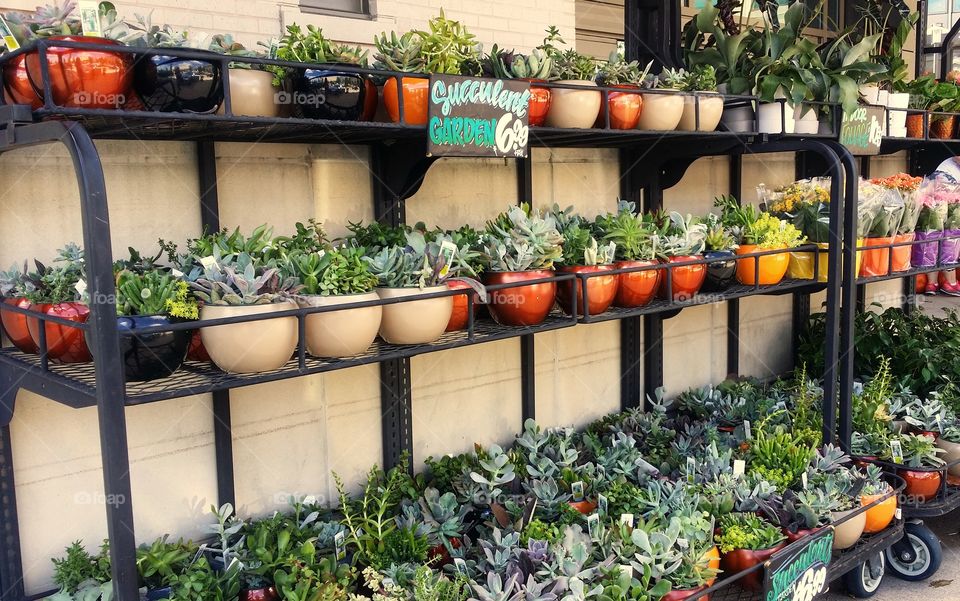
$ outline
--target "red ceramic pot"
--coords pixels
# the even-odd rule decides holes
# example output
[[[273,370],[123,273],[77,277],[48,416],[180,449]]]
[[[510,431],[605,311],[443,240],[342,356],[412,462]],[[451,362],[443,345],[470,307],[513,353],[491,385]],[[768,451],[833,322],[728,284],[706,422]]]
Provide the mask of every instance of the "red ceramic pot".
[[[43,104],[30,82],[26,67],[26,54],[22,54],[4,63],[3,68],[3,76],[5,99],[6,103],[30,105],[32,109],[39,109]]]
[[[623,92],[608,92],[608,104],[610,111],[610,129],[626,130],[636,128],[642,109],[643,102],[640,93]],[[595,127],[600,128],[606,128],[606,114],[605,107],[601,103],[601,109]],[[609,87],[637,90],[639,92],[639,87],[634,85],[614,85]]]
[[[924,502],[936,496],[941,487],[942,477],[940,471],[921,471],[905,469],[900,469],[897,474],[907,483],[903,493],[909,497],[913,497],[920,502]]]
[[[11,341],[16,348],[25,353],[34,354],[38,353],[38,347],[30,335],[27,316],[9,311],[0,311],[0,323],[2,323],[3,332]],[[2,301],[6,304],[23,309],[30,309],[32,305],[26,298],[9,298]]]
[[[929,438],[936,442],[940,436],[939,432],[933,431],[924,431],[922,430],[918,433],[921,435]]]
[[[590,315],[597,315],[607,310],[612,303],[617,292],[619,279],[617,275],[603,275],[586,278],[586,294],[588,303],[584,301],[584,283],[579,277],[574,281],[569,280],[558,282],[557,301],[566,314],[572,315],[574,311],[571,300],[574,284],[576,285],[577,314],[585,315],[584,307],[587,306]],[[569,273],[600,273],[613,270],[613,265],[600,265],[596,266],[567,266],[558,268],[558,272]]]
[[[786,544],[792,543],[799,539],[804,537],[815,533],[820,530],[820,528],[806,529],[802,529],[795,532],[791,532],[785,528],[781,528],[782,532],[787,540]]]
[[[49,47],[46,52],[54,103],[65,108],[115,109],[124,105],[130,94],[132,78],[133,55],[116,52],[58,47]],[[31,84],[42,100],[44,92],[44,85],[41,73],[39,53],[33,52],[26,55],[26,69]],[[88,36],[53,36],[48,39],[81,43],[122,46],[119,42],[103,38]]]
[[[244,590],[240,592],[239,601],[277,601],[279,597],[275,587],[271,587],[265,588]]]
[[[669,268],[672,280],[672,300],[677,301],[687,300],[696,295],[705,280],[706,274],[706,264],[696,264]],[[691,261],[703,258],[698,255],[673,256],[668,259],[670,263]],[[661,277],[658,294],[660,298],[666,299],[668,294],[667,285],[667,275]]]
[[[83,330],[53,322],[45,322],[45,332],[48,354],[48,358],[63,363],[80,363],[92,361],[92,357],[86,344]],[[33,307],[38,312],[80,323],[86,322],[89,316],[89,309],[86,305],[76,302],[67,302],[55,304],[40,304]],[[40,320],[35,318],[27,318],[27,324],[32,339],[39,349],[40,329]]]
[[[365,82],[364,105],[361,117],[361,121],[374,121],[378,107],[379,95],[379,88],[370,79],[365,77],[364,82]]]
[[[662,601],[682,601],[689,598],[698,593],[706,589],[708,585],[704,585],[695,589],[681,590],[672,590],[660,599]],[[711,595],[708,595],[698,598],[698,601],[709,601]]]
[[[642,271],[618,274],[619,282],[617,291],[614,301],[614,306],[629,308],[644,306],[651,301],[656,293],[661,277],[661,269],[652,269]],[[614,269],[623,269],[659,264],[655,261],[639,261],[630,260],[614,262]]]
[[[488,307],[492,317],[500,324],[512,326],[524,326],[537,325],[543,322],[553,307],[557,291],[557,283],[553,281],[500,289],[490,292],[488,299]],[[553,270],[532,270],[520,272],[488,272],[483,275],[484,283],[489,286],[514,283],[550,277],[554,275]]]
[[[453,308],[450,320],[445,331],[449,332],[462,330],[467,328],[469,317],[469,294],[458,294],[453,297]],[[448,289],[461,289],[472,290],[471,286],[464,282],[455,280],[446,282]],[[474,294],[474,308],[476,309],[479,299],[475,292]]]
[[[738,549],[722,555],[721,560],[721,568],[726,575],[731,576],[765,562],[775,553],[784,547],[786,543],[781,543],[771,548],[762,550]],[[762,590],[763,570],[756,570],[738,580],[745,589],[752,590]]]
[[[531,95],[528,104],[528,124],[531,126],[542,126],[545,122],[551,104],[552,94],[549,88],[531,85],[530,90]],[[524,79],[532,84],[539,83],[543,83],[544,80],[536,79]]]
[[[589,500],[583,500],[578,502],[574,501],[567,502],[571,507],[583,515],[587,515],[591,513],[597,509],[597,503]]]
[[[854,465],[862,469],[866,469],[871,464],[879,459],[877,456],[853,456]]]
[[[430,549],[428,552],[428,560],[434,565],[441,566],[452,564],[452,559],[445,545],[439,544]],[[459,549],[462,544],[460,538],[451,538],[450,541],[451,546],[455,549]]]
[[[211,362],[211,359],[204,346],[200,335],[200,331],[199,329],[193,332],[187,354],[187,360],[201,362]]]

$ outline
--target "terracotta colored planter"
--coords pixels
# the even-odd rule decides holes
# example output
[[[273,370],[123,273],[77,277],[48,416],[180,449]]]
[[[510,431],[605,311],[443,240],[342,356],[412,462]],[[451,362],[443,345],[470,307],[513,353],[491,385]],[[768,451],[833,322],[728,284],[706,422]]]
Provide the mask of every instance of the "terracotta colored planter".
[[[429,549],[427,557],[428,561],[435,562],[433,565],[440,567],[454,563],[445,545],[439,544]],[[457,538],[451,538],[449,542],[454,549],[459,549],[462,545],[461,539]]]
[[[706,268],[705,264],[690,265],[669,267],[670,286],[672,290],[672,300],[677,301],[687,300],[695,296],[700,289],[706,277]],[[658,293],[659,298],[667,299],[668,294],[668,277],[665,273],[661,278]],[[700,255],[683,255],[669,258],[669,263],[683,262],[700,259]]]
[[[935,117],[931,115],[930,122],[930,139],[953,139],[956,128],[956,116],[952,115],[946,116],[940,115]]]
[[[45,332],[48,358],[63,363],[82,363],[91,361],[92,357],[86,344],[83,330],[51,322],[45,322]],[[79,323],[85,323],[89,317],[89,309],[86,305],[76,302],[66,302],[57,304],[41,304],[35,305],[31,308],[41,313],[58,317]],[[35,318],[27,318],[28,331],[33,341],[39,349],[40,343],[40,320]]]
[[[427,344],[440,338],[451,318],[453,306],[453,296],[445,296],[392,304],[383,305],[383,314],[379,335],[386,341],[393,344]],[[383,299],[406,297],[442,292],[448,289],[445,285],[422,288],[377,288],[377,294]]]
[[[445,331],[449,332],[463,330],[467,328],[469,323],[469,294],[459,294],[452,297],[453,301],[453,307],[451,317]],[[456,280],[446,282],[447,288],[452,289],[472,291],[472,287],[467,283]],[[475,313],[479,303],[479,298],[476,293],[473,293],[474,299],[474,305]]]
[[[274,118],[279,116],[282,104],[278,103],[277,89],[273,85],[274,75],[269,72],[255,69],[229,68],[229,85],[232,114],[236,116],[249,116]],[[225,105],[221,104],[217,114],[225,114]]]
[[[607,92],[607,102],[610,112],[610,129],[634,129],[637,125],[641,114],[643,103],[642,96],[637,92]],[[606,112],[601,102],[601,109],[594,127],[601,128],[606,128]],[[640,91],[639,87],[632,85],[613,85],[609,87]]]
[[[716,545],[713,545],[704,555],[709,559],[708,566],[711,569],[719,571],[720,567],[721,559],[720,551]],[[716,577],[707,580],[706,587],[712,586],[716,581]]]
[[[553,88],[551,91],[552,97],[550,109],[547,115],[545,124],[550,127],[587,129],[593,127],[599,113],[602,102],[600,90],[580,90],[568,88]],[[587,88],[594,88],[598,85],[594,81],[574,80],[558,80],[556,84],[565,84]]]
[[[867,517],[866,512],[862,512],[835,526],[833,546],[833,550],[843,550],[851,547],[859,541],[863,534]],[[831,512],[832,521],[839,521],[857,509],[839,512]]]
[[[574,509],[583,515],[587,515],[591,513],[597,509],[597,503],[589,500],[584,500],[576,502],[571,500],[568,504]]]
[[[784,277],[789,266],[790,252],[785,252],[737,260],[737,280],[743,285],[774,285],[779,283]],[[737,255],[749,254],[761,250],[755,245],[742,244],[736,251]],[[759,272],[756,266],[759,261]]]
[[[924,138],[924,113],[915,113],[913,114],[908,114],[906,119],[907,137],[910,138]]]
[[[557,293],[557,282],[544,282],[502,289],[490,292],[488,300],[488,307],[492,317],[501,325],[520,326],[536,325],[543,322],[553,307]],[[554,275],[553,270],[533,270],[521,272],[488,272],[483,275],[483,282],[489,286],[513,283],[550,277]]]
[[[784,547],[786,543],[781,543],[771,548],[757,551],[744,549],[737,549],[721,556],[721,568],[726,575],[730,576],[753,567],[766,561],[775,553]],[[761,590],[763,580],[763,570],[757,570],[737,580],[745,588],[749,590]]]
[[[402,77],[404,116],[404,123],[411,125],[426,125],[428,117],[429,79],[413,77]],[[396,123],[400,123],[400,113],[399,106],[400,96],[397,90],[397,82],[395,78],[389,77],[383,87],[383,101],[391,120]]]
[[[16,348],[25,353],[34,354],[38,353],[38,347],[31,337],[28,325],[28,319],[26,315],[16,313],[7,311],[0,311],[0,323],[2,323],[3,332]],[[30,309],[32,305],[30,301],[24,298],[8,298],[3,300],[3,303],[23,309]]]
[[[40,108],[43,104],[30,81],[26,67],[26,55],[22,54],[4,63],[3,68],[4,95],[6,103],[30,105],[32,109]]]
[[[705,131],[710,132],[716,130],[721,120],[724,108],[724,99],[719,94],[713,95],[702,93],[699,97],[699,106],[700,116],[698,128],[696,121],[696,110],[697,102],[694,96],[684,96],[683,112],[677,129],[681,131]]]
[[[552,101],[551,89],[541,86],[531,85],[530,90],[530,97],[528,105],[528,125],[533,126],[541,126],[545,123]],[[532,84],[545,82],[544,80],[536,79],[524,79]]]
[[[310,314],[306,316],[305,331],[307,349],[310,354],[317,357],[346,357],[362,353],[368,349],[375,339],[381,324],[382,306],[370,306]],[[364,294],[333,296],[307,295],[297,297],[297,304],[301,307],[326,307],[358,302],[376,301],[379,297],[375,291]]]
[[[201,339],[213,362],[222,370],[229,373],[256,373],[278,369],[291,359],[298,343],[298,319],[292,316],[201,328]],[[293,300],[263,305],[232,306],[204,305],[200,311],[200,320],[205,320],[239,316],[268,314],[296,309],[297,305]]]
[[[936,446],[946,451],[941,457],[947,464],[949,464],[960,460],[960,443],[954,443],[946,440],[941,437],[936,440]],[[949,475],[960,477],[960,464],[949,466],[948,471]]]
[[[906,246],[900,246],[891,248],[892,258],[892,271],[897,272],[908,271],[911,267],[911,257],[912,247],[908,245]],[[906,234],[898,234],[893,237],[893,243],[897,243],[912,242],[915,238],[915,233],[911,232]]]
[[[903,494],[916,498],[919,502],[924,502],[936,496],[940,490],[942,479],[940,471],[921,471],[905,469],[898,470],[898,475],[905,480],[906,484]]]
[[[819,530],[819,528],[807,529],[802,529],[795,532],[791,532],[785,528],[780,529],[787,540],[786,544],[790,544],[796,541],[805,536],[811,535]]]
[[[584,283],[580,278],[558,282],[557,301],[563,311],[570,316],[574,313],[574,308],[571,304],[571,294],[575,284],[576,290],[577,315],[597,315],[607,310],[616,296],[619,279],[617,275],[603,275],[588,278],[586,282],[586,295],[588,303],[584,301]],[[571,266],[559,267],[556,271],[566,273],[600,273],[613,270],[613,265],[600,265],[596,266]],[[583,310],[586,305],[587,311]]]
[[[672,590],[662,597],[660,601],[683,601],[706,589],[710,585],[705,585],[695,589],[683,590]],[[709,601],[711,595],[708,595],[698,598],[698,601]]]
[[[279,597],[275,588],[271,586],[267,588],[244,590],[240,592],[239,601],[277,601]]]
[[[879,503],[865,512],[866,518],[864,529],[864,533],[870,534],[879,532],[886,528],[892,521],[896,512],[897,504],[897,499],[896,495],[892,495]],[[866,506],[871,504],[883,495],[861,495],[861,502],[862,506]]]
[[[199,329],[193,332],[193,333],[187,353],[187,360],[201,362],[211,362],[211,359],[204,346],[202,340]]]
[[[867,249],[863,250],[863,258],[859,273],[860,277],[871,277],[888,275],[890,266],[890,247],[874,249]],[[887,245],[894,243],[894,237],[868,237],[864,239],[864,246],[869,247]],[[911,247],[902,247],[910,250]]]
[[[658,131],[671,131],[677,128],[683,115],[684,105],[683,96],[678,94],[664,93],[656,94],[648,93],[643,95],[643,108],[637,126],[639,130]]]
[[[643,306],[649,303],[655,295],[661,279],[661,269],[650,269],[642,271],[618,274],[619,281],[617,291],[614,300],[614,305],[619,307],[630,308]],[[618,261],[614,263],[614,269],[621,269],[639,267],[659,264],[655,261],[631,261]]]
[[[49,47],[45,52],[54,104],[70,108],[115,109],[122,106],[131,92],[133,55],[115,52],[58,47]],[[39,51],[26,54],[26,68],[29,80],[40,99],[44,97],[44,84],[41,72]],[[119,42],[103,38],[88,36],[51,36],[49,40],[120,46]]]

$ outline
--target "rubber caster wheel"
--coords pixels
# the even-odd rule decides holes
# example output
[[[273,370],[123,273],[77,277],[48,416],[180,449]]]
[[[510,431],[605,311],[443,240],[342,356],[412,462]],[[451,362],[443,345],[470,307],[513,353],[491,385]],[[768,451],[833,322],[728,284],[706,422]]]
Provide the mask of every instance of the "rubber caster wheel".
[[[866,561],[843,575],[842,579],[848,593],[857,598],[868,598],[873,596],[880,586],[885,572],[886,561],[883,553],[877,553]]]
[[[942,551],[941,542],[933,532],[923,524],[912,522],[905,525],[904,541],[899,541],[885,551],[887,569],[892,575],[907,581],[921,581],[929,578],[939,569],[942,559]]]

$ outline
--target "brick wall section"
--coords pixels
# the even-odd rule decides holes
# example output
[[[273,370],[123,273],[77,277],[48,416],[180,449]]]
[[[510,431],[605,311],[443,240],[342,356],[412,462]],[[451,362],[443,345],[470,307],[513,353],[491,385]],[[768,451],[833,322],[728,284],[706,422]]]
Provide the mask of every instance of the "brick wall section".
[[[428,20],[443,8],[447,16],[462,21],[488,49],[495,40],[502,47],[527,50],[541,43],[547,25],[557,25],[569,43],[575,43],[575,0],[395,0],[376,0],[377,15],[373,20],[303,13],[296,2],[280,2],[265,0],[129,0],[115,3],[123,18],[133,18],[135,14],[152,13],[153,24],[168,23],[178,29],[187,29],[195,33],[231,33],[249,47],[280,34],[284,25],[296,22],[302,25],[314,24],[322,28],[328,37],[341,42],[372,44],[373,38],[381,32],[394,30],[400,32],[415,28],[424,28]],[[38,0],[4,0],[2,6],[6,9],[32,10]]]

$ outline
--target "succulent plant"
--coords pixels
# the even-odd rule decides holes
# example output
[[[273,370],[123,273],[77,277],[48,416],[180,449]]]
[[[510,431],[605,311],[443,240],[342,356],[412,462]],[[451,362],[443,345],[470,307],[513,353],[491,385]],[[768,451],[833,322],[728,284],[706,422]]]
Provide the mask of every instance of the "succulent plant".
[[[561,233],[563,240],[562,256],[559,262],[566,266],[581,265],[589,266],[608,265],[614,261],[616,253],[616,242],[608,241],[600,246],[593,234],[594,228],[587,222],[578,217],[569,220],[563,226]],[[558,222],[562,222],[555,213]]]
[[[605,86],[629,84],[639,86],[646,78],[653,63],[651,60],[642,71],[637,61],[627,61],[619,51],[613,51],[610,55],[607,62],[599,66],[596,77],[599,84]]]
[[[422,73],[426,71],[426,61],[422,53],[422,39],[414,30],[399,36],[395,32],[391,32],[390,37],[384,32],[374,40],[376,51],[374,58],[376,67],[387,71]]]
[[[656,87],[663,89],[676,90],[685,90],[690,74],[683,69],[664,68],[662,72],[656,77]]]
[[[546,215],[525,205],[520,207],[514,207],[500,215],[494,220],[487,223],[486,234],[483,240],[483,259],[486,267],[493,271],[523,271],[539,269],[552,269],[554,262],[562,258],[562,248],[563,238],[558,229],[556,219],[551,215]]]
[[[737,246],[734,238],[726,228],[720,222],[716,215],[710,214],[705,222],[708,229],[704,239],[705,250],[710,251],[719,251],[732,250]]]
[[[481,63],[480,46],[475,37],[463,24],[458,21],[446,18],[442,8],[440,15],[430,20],[426,31],[418,30],[410,31],[399,36],[392,31],[389,38],[383,33],[375,39],[376,54],[375,59],[377,66],[391,71],[477,75],[481,73]]]
[[[694,255],[701,253],[704,249],[705,238],[707,233],[706,224],[700,223],[691,215],[684,216],[677,212],[670,212],[669,223],[664,234],[658,237],[659,245],[658,252],[663,256],[668,257]]]
[[[483,60],[483,67],[484,75],[504,79],[529,79],[544,80],[549,79],[553,68],[552,58],[542,49],[534,49],[528,55],[500,49],[494,44],[491,51]]]
[[[317,252],[294,251],[287,259],[283,270],[284,274],[297,279],[302,287],[301,292],[308,295],[338,295],[361,294],[371,291],[378,284],[378,277],[370,271],[370,264],[364,260],[363,249],[345,246],[343,247]]]
[[[370,272],[378,278],[380,285],[387,287],[415,287],[422,288],[440,285],[451,273],[447,260],[441,250],[441,245],[427,240],[422,232],[414,230],[406,233],[407,246],[386,246],[373,256],[364,258],[369,264]]]
[[[34,12],[23,17],[22,22],[29,30],[28,39],[37,38],[44,38],[59,35],[79,35],[82,31],[81,21],[73,14],[76,9],[76,3],[72,0],[65,0],[62,4],[56,3],[36,7]]]
[[[22,269],[15,263],[9,270],[0,272],[0,297],[7,298],[23,295],[18,291],[21,289],[24,277],[27,272],[27,263],[25,260]]]
[[[157,26],[152,23],[152,11],[145,16],[135,13],[136,23],[125,22],[125,26],[122,31],[116,33],[114,39],[126,45],[141,48],[168,48],[185,46],[188,42],[186,31],[174,31],[170,25]]]
[[[297,291],[295,278],[282,279],[278,269],[272,268],[257,267],[251,256],[245,252],[239,254],[235,261],[228,258],[216,258],[207,262],[200,277],[189,283],[198,299],[208,304],[217,305],[257,305],[268,304],[281,300]]]
[[[198,319],[198,309],[195,299],[189,295],[189,287],[187,283],[163,271],[154,270],[141,274],[130,271],[121,271],[117,276],[117,315],[165,315],[185,319]]]

